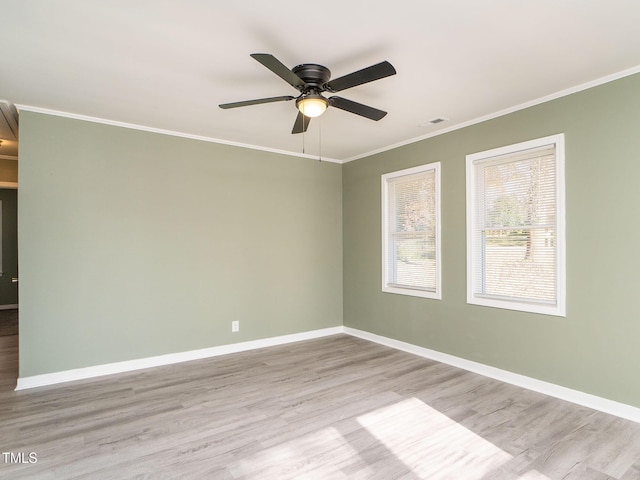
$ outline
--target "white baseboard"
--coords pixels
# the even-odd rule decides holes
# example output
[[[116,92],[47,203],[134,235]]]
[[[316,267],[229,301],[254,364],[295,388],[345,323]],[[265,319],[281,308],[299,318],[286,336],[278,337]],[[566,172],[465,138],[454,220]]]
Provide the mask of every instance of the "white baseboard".
[[[568,388],[501,369],[440,352],[349,327],[344,327],[344,333],[376,343],[400,350],[443,363],[475,373],[507,383],[534,391],[629,420],[640,423],[640,409],[629,405]]]
[[[0,310],[18,309],[20,305],[16,304],[7,304],[5,305],[0,305]]]
[[[343,326],[329,328],[263,339],[182,352],[106,364],[50,373],[18,378],[15,390],[20,390],[90,378],[119,373],[201,359],[295,342],[323,337],[343,333]]]
[[[408,343],[349,327],[338,326],[323,329],[202,349],[131,360],[64,371],[18,378],[16,390],[20,390],[119,373],[195,360],[318,338],[343,333],[443,363],[491,378],[623,418],[640,423],[640,408],[511,372]]]

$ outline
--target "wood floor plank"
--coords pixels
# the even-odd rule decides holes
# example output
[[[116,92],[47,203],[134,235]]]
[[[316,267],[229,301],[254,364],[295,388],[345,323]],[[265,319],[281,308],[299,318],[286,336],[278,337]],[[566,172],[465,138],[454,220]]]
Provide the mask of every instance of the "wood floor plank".
[[[445,365],[345,335],[336,336],[99,378],[17,392],[13,391],[17,374],[17,336],[0,338],[0,446],[3,452],[37,453],[37,463],[8,463],[0,459],[0,479],[196,479],[209,478],[225,480],[283,479],[526,480],[640,480],[640,425]]]

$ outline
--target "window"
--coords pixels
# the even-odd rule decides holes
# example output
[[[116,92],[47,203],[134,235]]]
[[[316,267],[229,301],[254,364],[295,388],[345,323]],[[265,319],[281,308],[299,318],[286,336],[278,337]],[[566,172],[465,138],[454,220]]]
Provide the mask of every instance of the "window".
[[[387,292],[437,299],[441,299],[440,275],[440,162],[390,173],[382,176],[383,269],[383,278],[382,291]]]
[[[564,204],[564,136],[560,134],[493,150],[473,154],[466,157],[467,179],[467,302],[473,304],[555,315],[565,316]]]

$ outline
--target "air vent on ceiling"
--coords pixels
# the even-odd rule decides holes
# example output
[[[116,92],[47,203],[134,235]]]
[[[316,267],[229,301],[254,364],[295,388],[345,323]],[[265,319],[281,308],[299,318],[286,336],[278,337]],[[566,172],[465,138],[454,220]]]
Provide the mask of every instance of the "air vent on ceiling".
[[[443,117],[437,117],[439,118],[435,118],[429,121],[430,124],[438,124],[446,121],[447,119]]]
[[[424,127],[429,127],[433,125],[435,125],[448,121],[449,119],[445,117],[437,117],[430,120],[419,125],[419,127],[426,128]]]

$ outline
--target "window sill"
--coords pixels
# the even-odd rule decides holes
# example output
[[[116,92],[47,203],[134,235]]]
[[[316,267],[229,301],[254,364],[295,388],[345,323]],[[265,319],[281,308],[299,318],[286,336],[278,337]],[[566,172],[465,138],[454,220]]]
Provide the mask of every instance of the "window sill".
[[[432,299],[440,300],[443,298],[439,292],[434,292],[425,290],[406,288],[396,286],[384,285],[382,288],[382,292],[387,293],[397,294]]]
[[[520,311],[530,313],[544,314],[553,316],[566,317],[566,312],[563,306],[554,304],[549,304],[531,303],[524,301],[505,300],[487,297],[482,297],[475,295],[467,298],[467,304]]]

